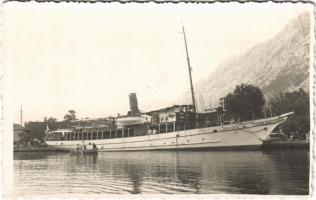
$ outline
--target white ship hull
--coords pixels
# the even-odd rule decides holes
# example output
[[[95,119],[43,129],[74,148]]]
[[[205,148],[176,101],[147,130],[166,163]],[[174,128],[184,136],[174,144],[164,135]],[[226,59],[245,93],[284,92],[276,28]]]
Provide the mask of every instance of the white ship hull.
[[[46,141],[47,144],[56,148],[64,150],[70,150],[75,148],[79,145],[85,144],[87,145],[95,143],[100,151],[125,151],[148,150],[174,150],[195,149],[212,148],[229,149],[260,148],[263,142],[273,130],[278,125],[286,120],[288,114],[280,116],[258,120],[226,125],[180,131],[158,134],[141,136],[110,139],[81,140],[63,141]]]

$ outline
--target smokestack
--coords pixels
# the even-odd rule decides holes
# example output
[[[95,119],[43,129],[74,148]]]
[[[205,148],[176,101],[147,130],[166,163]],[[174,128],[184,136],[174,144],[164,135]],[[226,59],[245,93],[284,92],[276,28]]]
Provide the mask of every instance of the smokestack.
[[[139,113],[138,104],[137,100],[136,93],[130,93],[129,96],[130,107],[131,115],[135,115]]]

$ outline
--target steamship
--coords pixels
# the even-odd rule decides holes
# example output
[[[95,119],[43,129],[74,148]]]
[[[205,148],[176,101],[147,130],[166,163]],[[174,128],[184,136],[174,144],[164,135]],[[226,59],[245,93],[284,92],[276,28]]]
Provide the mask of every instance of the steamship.
[[[130,107],[130,111],[124,116],[111,117],[95,119],[77,120],[71,122],[71,127],[66,129],[60,129],[52,131],[47,130],[45,133],[45,142],[50,146],[63,150],[72,150],[81,146],[91,146],[97,147],[99,151],[126,151],[149,150],[170,150],[199,149],[211,148],[212,149],[239,149],[260,148],[269,135],[277,126],[285,121],[293,112],[287,113],[282,115],[247,121],[228,121],[224,119],[225,111],[225,103],[224,98],[222,105],[210,112],[198,112],[196,108],[193,85],[192,82],[191,69],[184,27],[182,27],[186,51],[192,101],[191,105],[177,105],[157,110],[146,112],[141,112],[138,107],[136,93],[129,94]]]

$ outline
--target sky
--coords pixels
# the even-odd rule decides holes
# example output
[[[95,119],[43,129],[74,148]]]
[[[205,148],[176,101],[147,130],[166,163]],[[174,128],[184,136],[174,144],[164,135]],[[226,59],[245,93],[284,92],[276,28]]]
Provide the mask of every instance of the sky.
[[[20,105],[23,105],[23,121],[41,121],[45,117],[54,117],[61,121],[69,109],[76,110],[78,118],[115,116],[119,113],[126,114],[129,109],[128,94],[136,91],[140,110],[147,111],[172,105],[189,88],[189,81],[181,22],[183,22],[185,28],[193,75],[194,83],[209,76],[219,65],[229,58],[243,53],[254,45],[271,38],[283,28],[287,22],[304,11],[308,10],[312,13],[312,5],[299,3],[254,3],[174,4],[157,4],[151,3],[141,4],[97,3],[93,4],[63,3],[40,3],[32,2],[27,3],[11,2],[3,4],[3,54],[4,90],[6,106],[14,123],[20,121]]]

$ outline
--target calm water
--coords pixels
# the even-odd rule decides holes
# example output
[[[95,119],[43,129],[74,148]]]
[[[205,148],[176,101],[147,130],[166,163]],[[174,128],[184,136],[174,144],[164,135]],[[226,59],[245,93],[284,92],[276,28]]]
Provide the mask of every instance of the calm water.
[[[14,173],[15,195],[30,194],[97,193],[113,193],[117,194],[126,193],[198,193],[216,194],[220,193],[265,194],[289,194],[305,195],[309,193],[309,151],[302,149],[296,150],[277,150],[268,152],[262,151],[238,151],[234,152],[226,151],[179,151],[127,152],[120,152],[110,153],[102,152],[97,155],[72,155],[65,153],[14,153]]]

